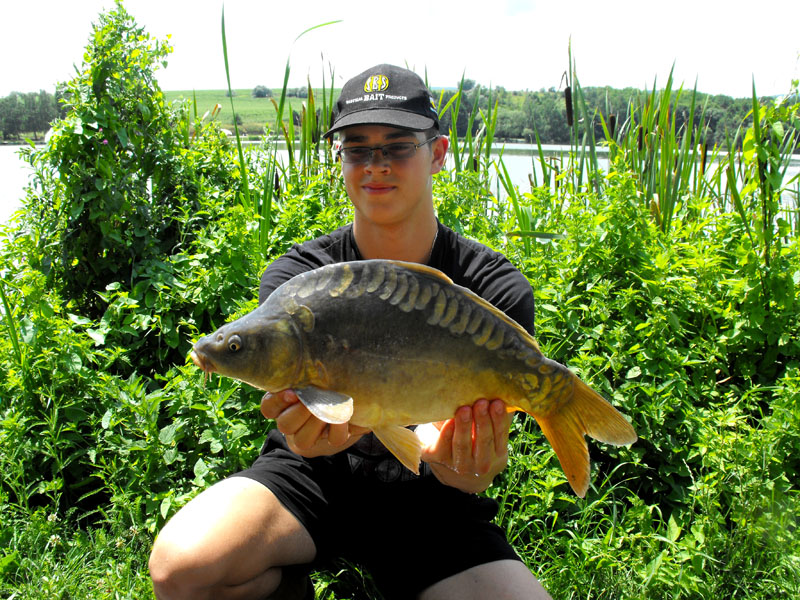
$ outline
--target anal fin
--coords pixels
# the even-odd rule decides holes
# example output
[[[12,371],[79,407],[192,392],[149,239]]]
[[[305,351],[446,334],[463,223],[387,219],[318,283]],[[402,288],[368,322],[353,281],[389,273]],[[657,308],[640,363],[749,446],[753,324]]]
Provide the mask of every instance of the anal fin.
[[[380,441],[403,465],[414,473],[419,475],[419,466],[421,458],[422,445],[419,438],[415,432],[400,426],[386,426],[373,429],[374,434]]]
[[[556,414],[549,417],[537,417],[536,419],[541,428],[543,433],[553,448],[570,485],[575,493],[581,498],[585,497],[590,481],[590,467],[588,447],[580,424],[569,414]]]

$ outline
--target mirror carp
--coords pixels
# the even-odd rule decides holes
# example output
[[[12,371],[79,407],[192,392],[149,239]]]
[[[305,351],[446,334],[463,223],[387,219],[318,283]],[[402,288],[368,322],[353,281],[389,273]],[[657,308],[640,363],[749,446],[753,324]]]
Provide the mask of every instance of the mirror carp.
[[[633,428],[621,413],[563,365],[545,357],[533,337],[511,318],[466,288],[456,285],[440,271],[419,264],[385,260],[367,260],[327,265],[294,277],[275,290],[264,303],[250,313],[196,342],[190,357],[206,374],[217,372],[273,393],[291,387],[311,413],[328,424],[349,422],[369,429],[408,468],[418,474],[422,445],[416,434],[406,426],[446,420],[460,407],[482,398],[503,400],[510,411],[524,411],[534,417],[553,448],[574,492],[583,498],[589,486],[590,470],[588,447],[584,435],[612,445],[632,444],[638,438]]]

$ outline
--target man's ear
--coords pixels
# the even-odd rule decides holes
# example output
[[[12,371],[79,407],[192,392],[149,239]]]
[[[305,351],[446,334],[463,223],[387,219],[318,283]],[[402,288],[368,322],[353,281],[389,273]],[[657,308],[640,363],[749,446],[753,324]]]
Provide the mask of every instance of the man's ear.
[[[432,160],[431,165],[431,174],[437,173],[443,169],[446,159],[449,146],[449,137],[442,135],[431,143]]]

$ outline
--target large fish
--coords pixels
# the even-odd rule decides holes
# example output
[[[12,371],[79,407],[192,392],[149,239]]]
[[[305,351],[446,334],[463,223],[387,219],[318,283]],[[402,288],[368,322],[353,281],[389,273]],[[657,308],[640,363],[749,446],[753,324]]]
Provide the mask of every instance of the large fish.
[[[271,392],[292,388],[309,411],[327,424],[349,422],[372,430],[380,441],[408,468],[418,473],[422,442],[407,426],[451,419],[458,407],[482,398],[502,398],[510,411],[521,410],[533,416],[552,445],[574,492],[583,498],[589,485],[590,465],[585,433],[602,442],[618,445],[630,444],[638,439],[632,427],[617,410],[562,365],[543,356],[536,342],[521,326],[474,293],[456,284],[436,269],[417,264],[382,260],[369,260],[329,265],[298,275],[277,288],[259,308],[196,342],[190,357],[206,373],[217,372]]]

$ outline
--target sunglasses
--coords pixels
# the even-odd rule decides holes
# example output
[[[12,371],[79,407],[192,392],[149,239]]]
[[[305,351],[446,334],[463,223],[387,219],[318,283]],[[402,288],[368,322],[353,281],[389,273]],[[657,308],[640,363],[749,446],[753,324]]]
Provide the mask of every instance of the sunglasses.
[[[407,159],[413,157],[419,148],[441,137],[437,135],[418,144],[411,142],[396,142],[380,146],[370,147],[362,146],[342,147],[337,151],[337,155],[344,163],[353,164],[357,164],[371,162],[373,157],[373,152],[380,151],[384,158],[391,161]]]

